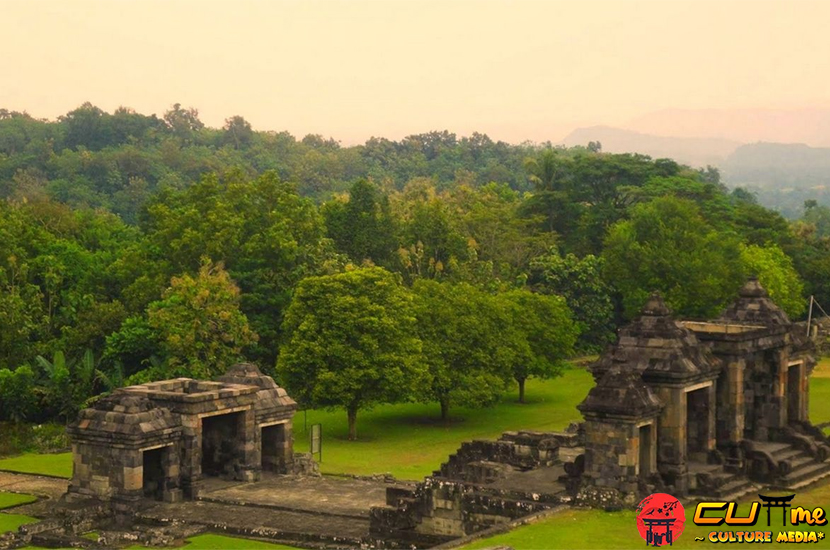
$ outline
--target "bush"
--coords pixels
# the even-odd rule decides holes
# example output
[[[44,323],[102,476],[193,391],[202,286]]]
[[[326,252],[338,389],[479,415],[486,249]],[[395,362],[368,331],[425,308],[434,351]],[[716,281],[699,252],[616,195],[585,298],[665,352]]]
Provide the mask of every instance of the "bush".
[[[0,440],[0,456],[8,456],[17,455],[29,452],[40,453],[51,453],[65,451],[71,446],[65,431],[65,426],[53,423],[38,425],[23,423],[0,422],[0,432],[3,436]]]
[[[37,398],[34,391],[35,385],[35,374],[29,366],[22,366],[13,371],[6,369],[0,369],[0,420],[8,420],[14,422],[21,422],[31,418],[36,411],[37,403]]]

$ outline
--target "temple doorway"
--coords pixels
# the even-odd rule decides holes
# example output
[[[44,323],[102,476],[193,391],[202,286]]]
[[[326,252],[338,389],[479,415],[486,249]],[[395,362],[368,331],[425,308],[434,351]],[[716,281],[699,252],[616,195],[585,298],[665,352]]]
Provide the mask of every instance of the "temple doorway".
[[[653,444],[652,437],[652,424],[647,424],[639,427],[639,473],[642,478],[647,478],[653,472],[651,463],[653,454],[652,449]]]
[[[793,422],[801,420],[801,399],[802,395],[801,378],[802,363],[800,362],[789,365],[787,376],[787,422]]]
[[[686,393],[686,421],[687,425],[686,434],[687,455],[690,460],[705,462],[709,444],[709,418],[710,412],[709,387],[706,387]]]
[[[244,413],[239,412],[202,418],[202,474],[211,476],[234,475],[236,468],[242,461],[242,442],[240,436],[245,431],[240,426],[244,421]]]
[[[142,452],[143,458],[143,477],[142,481],[143,497],[160,501],[163,499],[164,480],[164,473],[163,460],[165,448],[147,450]]]
[[[263,471],[280,472],[284,469],[285,463],[285,424],[281,423],[275,425],[263,427],[261,431],[262,467]]]

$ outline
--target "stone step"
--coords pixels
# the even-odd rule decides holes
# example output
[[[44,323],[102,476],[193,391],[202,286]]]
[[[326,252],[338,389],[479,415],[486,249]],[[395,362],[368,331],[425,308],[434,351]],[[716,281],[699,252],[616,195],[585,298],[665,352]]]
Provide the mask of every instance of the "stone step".
[[[757,441],[753,442],[756,449],[764,451],[768,453],[774,457],[782,452],[786,452],[794,448],[792,445],[787,443],[765,442],[760,442]]]
[[[773,454],[773,456],[777,461],[786,460],[794,460],[805,456],[809,458],[809,454],[802,450],[798,449],[794,447],[790,447],[790,448],[779,451]]]
[[[796,486],[803,486],[803,482],[814,478],[819,479],[830,474],[830,462],[821,463],[813,461],[812,463],[803,466],[793,471],[789,474],[780,478],[777,482],[788,488],[796,488]]]
[[[741,476],[736,476],[733,480],[723,485],[711,494],[692,494],[691,499],[697,501],[736,501],[745,495],[753,491],[757,490],[759,486],[751,482],[748,478]]]
[[[795,471],[802,467],[816,462],[814,458],[804,453],[803,455],[791,461],[794,472]]]

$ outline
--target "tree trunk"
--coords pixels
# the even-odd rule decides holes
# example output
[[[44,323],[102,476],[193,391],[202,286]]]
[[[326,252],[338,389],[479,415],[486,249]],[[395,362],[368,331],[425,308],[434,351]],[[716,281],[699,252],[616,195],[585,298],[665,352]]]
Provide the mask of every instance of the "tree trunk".
[[[441,418],[444,422],[448,420],[449,408],[450,404],[449,397],[445,397],[440,399],[441,413]]]
[[[347,409],[348,419],[348,425],[349,433],[348,438],[351,442],[357,440],[356,423],[357,411],[357,407],[350,407]]]
[[[519,403],[525,404],[525,386],[526,378],[518,378],[517,381],[518,381],[519,389]]]

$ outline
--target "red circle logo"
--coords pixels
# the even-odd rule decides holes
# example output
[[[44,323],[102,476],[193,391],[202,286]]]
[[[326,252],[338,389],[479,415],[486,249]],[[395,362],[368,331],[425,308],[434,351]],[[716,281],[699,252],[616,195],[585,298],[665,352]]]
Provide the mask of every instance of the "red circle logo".
[[[679,500],[669,494],[661,493],[655,493],[642,500],[637,507],[638,514],[636,520],[639,533],[649,546],[657,546],[672,545],[674,541],[678,540],[684,529],[685,517],[685,511]]]

